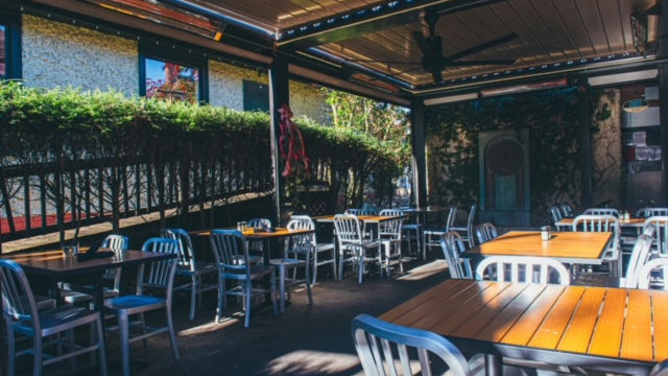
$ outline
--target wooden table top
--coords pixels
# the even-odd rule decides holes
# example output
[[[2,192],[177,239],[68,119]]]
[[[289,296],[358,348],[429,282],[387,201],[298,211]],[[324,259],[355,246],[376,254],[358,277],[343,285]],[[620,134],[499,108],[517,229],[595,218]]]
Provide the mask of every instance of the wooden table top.
[[[278,238],[297,235],[302,235],[307,234],[314,233],[314,230],[301,229],[299,230],[289,230],[286,228],[276,228],[274,232],[268,232],[252,230],[254,232],[248,231],[243,232],[244,238],[252,240],[261,240],[274,238]],[[210,236],[213,230],[209,229],[210,230],[203,230],[191,231],[190,234],[196,236],[201,236],[206,237]],[[232,228],[227,228],[227,230],[234,229]]]
[[[668,292],[630,289],[532,284],[462,280],[448,280],[379,316],[383,320],[405,326],[433,331],[450,339],[457,345],[480,351],[498,351],[505,346],[513,346],[512,351],[526,350],[527,354],[536,353],[535,349],[574,353],[580,357],[571,357],[571,361],[589,365],[609,361],[657,362],[668,359]],[[579,360],[582,354],[598,357],[595,361]],[[558,361],[556,356],[565,356],[552,354],[552,361]],[[599,357],[611,358],[602,361]],[[519,350],[515,346],[526,347]]]
[[[643,227],[645,222],[647,218],[635,218],[633,217],[628,220],[619,219],[619,225],[622,227]],[[555,224],[558,226],[571,226],[575,218],[564,218]]]
[[[548,241],[541,240],[541,231],[511,231],[493,240],[486,242],[465,252],[469,255],[479,255],[486,256],[497,255],[549,257],[558,259],[563,262],[580,262],[595,263],[600,262],[602,255],[611,239],[613,234],[609,232],[552,232],[552,238]]]
[[[405,216],[390,216],[368,215],[361,215],[356,217],[361,221],[365,223],[378,223],[400,218],[402,218]],[[313,218],[316,222],[323,223],[334,223],[334,215],[329,215],[327,216],[322,216]]]
[[[64,257],[62,250],[50,250],[52,251],[35,252],[20,254],[15,254],[2,256],[2,259],[12,260],[18,263],[26,272],[43,275],[56,278],[98,272],[108,269],[113,268],[144,263],[167,258],[175,257],[175,255],[169,254],[129,250],[125,251],[119,256],[96,258],[83,261],[79,261],[76,257],[72,256]]]

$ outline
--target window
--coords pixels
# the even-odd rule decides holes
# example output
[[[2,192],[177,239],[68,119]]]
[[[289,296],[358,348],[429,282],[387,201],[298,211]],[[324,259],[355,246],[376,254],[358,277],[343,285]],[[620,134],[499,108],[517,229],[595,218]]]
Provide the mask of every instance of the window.
[[[4,13],[0,13],[0,79],[13,78],[21,78],[21,60],[20,45],[21,47],[20,19],[20,15],[9,15]]]
[[[244,111],[258,111],[269,112],[269,96],[268,85],[252,81],[244,80],[243,83],[243,107]]]
[[[153,52],[146,54],[140,54],[140,94],[149,98],[161,98],[178,101],[184,101],[195,103],[208,100],[206,68],[206,62],[202,59],[195,58],[186,60],[180,59],[174,59],[168,54],[157,52]]]

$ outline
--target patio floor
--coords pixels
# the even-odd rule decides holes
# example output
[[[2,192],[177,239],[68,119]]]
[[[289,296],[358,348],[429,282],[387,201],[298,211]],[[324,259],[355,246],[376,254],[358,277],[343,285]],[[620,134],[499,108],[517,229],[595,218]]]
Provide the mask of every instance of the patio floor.
[[[243,316],[228,318],[218,325],[213,322],[215,311],[215,292],[205,295],[203,306],[197,310],[196,320],[188,321],[188,295],[178,295],[175,306],[175,318],[181,362],[174,362],[166,334],[155,337],[150,341],[150,351],[146,356],[140,343],[134,344],[131,349],[133,376],[197,375],[351,375],[362,374],[350,332],[350,321],[359,313],[378,315],[449,277],[444,260],[425,263],[414,261],[406,265],[407,273],[400,277],[395,276],[392,280],[378,278],[377,274],[365,276],[364,283],[359,285],[356,277],[349,275],[340,283],[324,277],[313,290],[315,304],[309,308],[305,290],[293,292],[293,303],[286,308],[285,314],[274,317],[269,307],[256,310],[249,329],[243,329]],[[120,371],[120,358],[116,333],[110,333],[108,339],[108,358],[110,375],[117,375]],[[92,368],[77,373],[89,375]],[[55,371],[52,367],[48,367],[45,374]],[[227,313],[232,312],[239,307],[234,306]],[[153,319],[163,321],[162,315]],[[154,320],[148,316],[149,325]]]

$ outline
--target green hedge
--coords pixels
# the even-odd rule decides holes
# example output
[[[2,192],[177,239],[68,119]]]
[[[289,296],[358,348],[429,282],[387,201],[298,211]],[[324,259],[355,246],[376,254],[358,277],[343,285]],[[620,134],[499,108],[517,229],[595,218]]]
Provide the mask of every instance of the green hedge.
[[[72,163],[88,160],[108,160],[111,165],[124,166],[140,162],[160,166],[170,163],[188,164],[191,169],[202,164],[240,167],[244,177],[261,174],[269,181],[271,168],[269,135],[269,116],[265,113],[235,111],[225,108],[148,99],[135,97],[129,98],[118,92],[83,92],[73,88],[47,90],[28,88],[17,82],[6,81],[0,84],[0,157],[3,166],[15,164],[57,165],[63,168]],[[348,203],[359,202],[360,198],[353,195],[362,190],[349,188],[351,174],[357,186],[369,180],[373,171],[374,186],[379,181],[388,182],[400,173],[395,154],[376,139],[350,130],[321,126],[305,119],[296,120],[303,132],[308,153],[314,164],[327,165],[331,171],[332,185],[348,194]],[[306,185],[310,180],[302,176],[298,183]]]

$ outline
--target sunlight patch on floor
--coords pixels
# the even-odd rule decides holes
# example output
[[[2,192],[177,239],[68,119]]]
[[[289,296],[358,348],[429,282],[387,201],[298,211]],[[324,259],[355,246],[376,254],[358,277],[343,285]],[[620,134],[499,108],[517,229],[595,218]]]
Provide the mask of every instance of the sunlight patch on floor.
[[[341,353],[327,352],[307,350],[297,350],[270,361],[261,374],[275,375],[292,374],[296,375],[331,374],[336,374],[351,370],[360,367],[357,355]]]
[[[447,272],[446,271],[448,267],[445,260],[436,260],[429,263],[412,269],[406,272],[406,274],[396,279],[399,280],[413,281],[422,280],[428,278],[439,273]]]
[[[221,330],[236,324],[241,320],[240,318],[224,317],[219,324],[214,321],[205,324],[189,328],[178,332],[178,335],[183,336],[195,336],[197,335]]]

